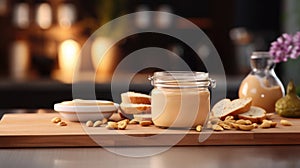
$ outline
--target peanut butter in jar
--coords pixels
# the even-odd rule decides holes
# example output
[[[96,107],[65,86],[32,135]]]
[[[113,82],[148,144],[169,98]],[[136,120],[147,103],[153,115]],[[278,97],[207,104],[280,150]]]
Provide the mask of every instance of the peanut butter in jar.
[[[199,125],[204,125],[209,114],[210,110],[210,94],[209,87],[215,84],[212,80],[208,78],[208,73],[200,72],[178,71],[171,71],[169,72],[156,72],[151,79],[154,87],[151,93],[152,119],[154,124],[159,127],[163,127],[170,128],[168,127],[179,128],[193,128]]]

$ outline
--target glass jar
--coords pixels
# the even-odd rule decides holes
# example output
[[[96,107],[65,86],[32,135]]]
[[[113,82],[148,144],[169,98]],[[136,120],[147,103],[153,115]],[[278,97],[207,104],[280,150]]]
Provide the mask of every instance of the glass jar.
[[[275,68],[275,64],[273,60],[270,56],[268,52],[253,52],[250,58],[250,63],[252,71],[246,77],[242,82],[239,89],[239,98],[248,97],[252,97],[252,105],[257,106],[263,108],[268,112],[275,112],[275,104],[278,99],[284,96],[284,88],[281,82],[275,73],[274,68]]]
[[[159,127],[194,128],[198,125],[204,125],[210,111],[210,94],[209,87],[215,87],[215,81],[210,79],[208,76],[208,73],[201,72],[179,71],[164,71],[162,72],[155,72],[153,77],[149,78],[151,81],[151,83],[154,87],[151,93],[151,104],[152,108],[151,110],[152,120],[155,125]]]

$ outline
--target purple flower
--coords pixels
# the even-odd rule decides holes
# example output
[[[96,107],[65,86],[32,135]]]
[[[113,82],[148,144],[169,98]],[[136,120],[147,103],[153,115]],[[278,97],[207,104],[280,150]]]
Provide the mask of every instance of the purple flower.
[[[297,59],[300,55],[300,32],[298,32],[294,35],[285,33],[281,36],[277,38],[277,40],[271,43],[271,46],[269,52],[272,57],[273,55],[274,62],[277,63],[282,62],[286,62],[289,58],[293,59]]]

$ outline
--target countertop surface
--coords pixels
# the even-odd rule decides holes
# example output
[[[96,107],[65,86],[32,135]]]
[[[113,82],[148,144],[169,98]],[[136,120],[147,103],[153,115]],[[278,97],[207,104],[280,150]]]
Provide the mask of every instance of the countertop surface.
[[[13,168],[17,167],[32,168],[73,168],[92,167],[115,168],[125,168],[129,167],[140,168],[172,168],[176,167],[193,168],[203,167],[216,168],[254,168],[258,167],[271,168],[296,168],[300,167],[300,145],[277,145],[272,144],[268,145],[217,145],[165,147],[161,146],[151,147],[91,147],[53,147],[7,148],[0,148],[0,168]],[[18,111],[21,113],[25,111]],[[33,113],[38,111],[32,111]]]
[[[12,149],[0,149],[0,165],[4,168],[20,167],[29,168],[52,168],[56,167],[63,168],[75,168],[92,167],[115,168],[133,167],[144,168],[168,168],[183,167],[188,168],[193,167],[197,168],[202,167],[216,168],[220,167],[225,168],[254,168],[258,167],[271,168],[295,168],[300,167],[300,146],[203,146],[199,147],[174,147],[169,149],[164,152],[142,157],[124,156],[108,151],[111,149],[103,148],[34,148]],[[124,151],[132,154],[143,151],[159,150],[160,147],[147,147],[142,148],[117,148],[114,150]]]

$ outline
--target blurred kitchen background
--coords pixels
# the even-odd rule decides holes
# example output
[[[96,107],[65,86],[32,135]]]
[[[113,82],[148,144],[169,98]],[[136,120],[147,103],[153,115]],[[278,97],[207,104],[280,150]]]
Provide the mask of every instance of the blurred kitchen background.
[[[250,72],[249,57],[254,50],[269,50],[270,43],[284,32],[294,33],[300,29],[300,1],[296,0],[190,0],[186,1],[178,0],[89,0],[85,1],[79,0],[0,0],[0,108],[4,109],[11,108],[53,108],[53,103],[72,99],[72,71],[70,67],[89,36],[102,25],[115,18],[132,12],[149,10],[170,12],[190,20],[205,32],[215,46],[223,62],[227,79],[227,97],[236,98],[239,85],[242,79]],[[145,33],[134,35],[121,40],[110,52],[109,58],[102,70],[97,71],[95,90],[99,99],[111,99],[109,84],[113,70],[122,59],[132,52],[142,48],[154,46],[168,49],[183,58],[193,70],[203,71],[203,66],[196,53],[183,43],[174,38],[157,34]],[[289,79],[294,79],[297,85],[300,85],[299,66],[299,59],[276,65],[276,73],[286,86]],[[155,70],[146,69],[140,72],[143,79],[138,78],[132,82],[131,90],[148,93],[152,88],[146,77]],[[143,29],[152,18],[141,16],[145,18],[137,21],[133,27]],[[92,58],[91,60],[82,60],[83,67],[95,68]],[[160,26],[164,28],[170,26],[168,18],[161,18]],[[177,28],[188,32],[190,28],[181,23],[176,23]],[[95,42],[97,46],[105,46],[107,38]]]

